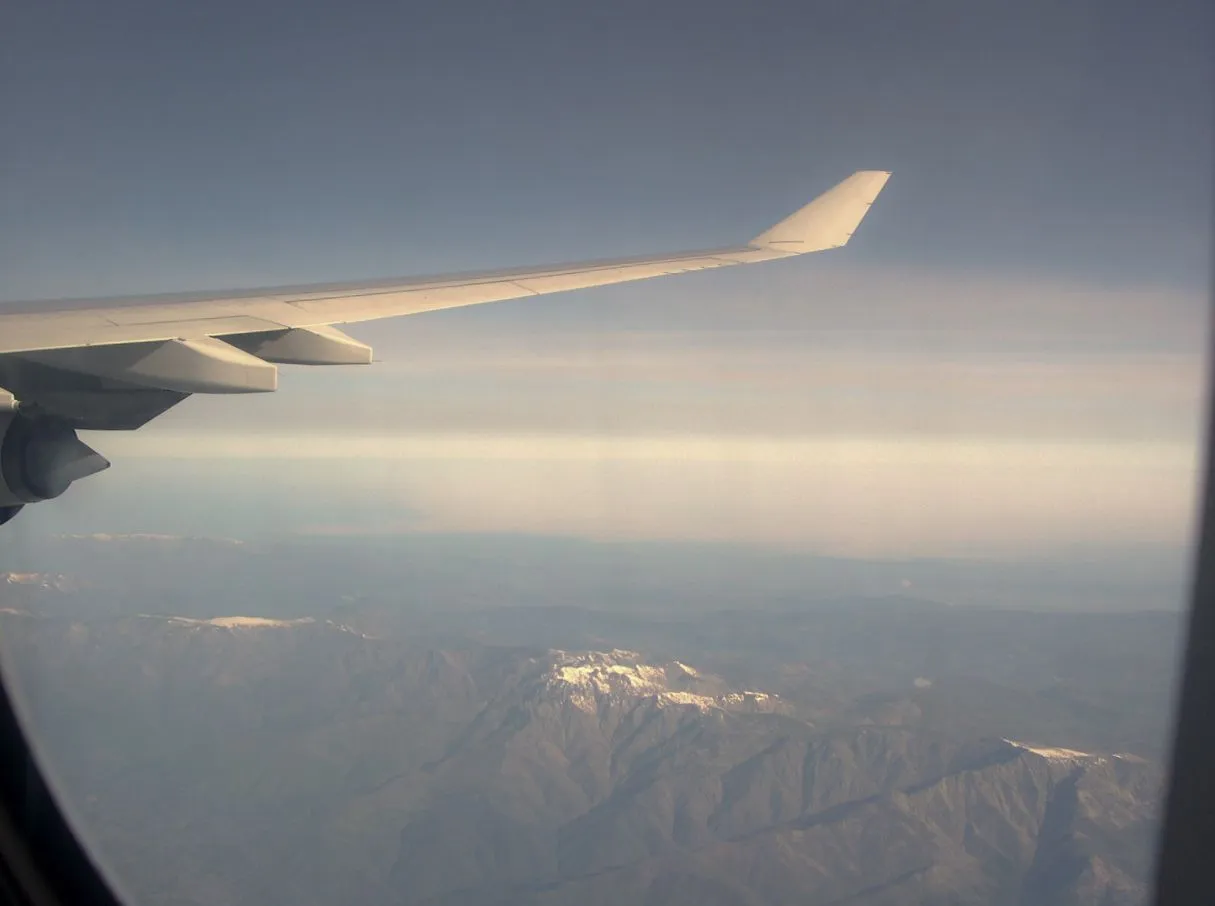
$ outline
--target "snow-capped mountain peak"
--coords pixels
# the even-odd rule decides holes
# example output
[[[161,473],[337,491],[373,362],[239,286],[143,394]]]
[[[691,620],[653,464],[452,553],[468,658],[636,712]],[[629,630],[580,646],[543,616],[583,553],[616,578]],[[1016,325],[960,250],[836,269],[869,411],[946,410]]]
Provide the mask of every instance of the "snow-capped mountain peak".
[[[1020,750],[1032,753],[1044,758],[1053,763],[1079,764],[1084,763],[1101,763],[1105,762],[1105,756],[1066,748],[1035,745],[1005,738],[1004,742]]]
[[[776,695],[751,691],[730,691],[720,679],[706,675],[678,661],[657,665],[645,663],[638,652],[619,649],[608,651],[567,652],[560,650],[550,652],[551,662],[544,676],[543,686],[546,692],[557,695],[584,711],[595,712],[601,705],[618,705],[647,700],[660,706],[687,706],[703,710],[776,710],[778,702]]]
[[[76,589],[76,583],[70,577],[60,574],[56,574],[36,572],[0,572],[0,581],[4,584],[26,586],[64,591]]]
[[[197,619],[178,616],[173,616],[165,618],[167,622],[184,625],[195,626],[209,626],[219,628],[235,629],[242,628],[258,629],[263,628],[287,628],[315,623],[314,619],[310,617],[295,619],[275,619],[259,617],[239,616],[224,616],[207,619]]]
[[[139,619],[160,621],[165,624],[195,629],[222,629],[232,631],[275,629],[297,629],[303,627],[313,627],[358,636],[364,639],[373,639],[374,637],[343,624],[327,619],[321,620],[311,617],[284,619],[241,615],[221,616],[209,618],[193,618],[181,616],[148,614],[137,614]]]

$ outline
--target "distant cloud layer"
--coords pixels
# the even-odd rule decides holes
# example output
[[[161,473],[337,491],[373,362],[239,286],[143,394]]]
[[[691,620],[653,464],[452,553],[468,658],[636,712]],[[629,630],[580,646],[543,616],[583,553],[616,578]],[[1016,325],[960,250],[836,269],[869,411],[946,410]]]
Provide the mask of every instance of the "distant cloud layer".
[[[1205,296],[1201,291],[1146,287],[1118,287],[976,275],[847,268],[829,255],[797,262],[528,300],[351,327],[351,331],[374,345],[381,363],[362,371],[284,369],[279,393],[255,400],[195,399],[158,421],[156,430],[223,427],[288,432],[309,425],[348,431],[621,433],[969,435],[1193,441],[1197,425],[1206,332]]]
[[[366,370],[285,369],[281,391],[260,398],[194,398],[135,435],[98,438],[117,462],[177,461],[195,477],[220,468],[243,475],[245,506],[304,487],[331,515],[294,521],[290,529],[309,532],[508,531],[614,538],[738,541],[857,556],[1031,556],[1066,549],[1185,545],[1188,536],[1202,392],[1205,322],[1200,294],[1187,292],[813,267],[761,269],[743,280],[671,280],[626,293],[601,292],[361,326],[359,336],[375,343],[382,363]]]
[[[142,455],[177,459],[176,467],[195,484],[217,471],[242,480],[221,485],[235,506],[275,507],[297,490],[331,516],[291,526],[293,530],[327,533],[419,531],[565,534],[598,539],[713,540],[763,544],[848,556],[1039,556],[1069,550],[1185,544],[1194,478],[1191,450],[1178,444],[1037,443],[959,438],[950,441],[879,438],[604,437],[560,435],[425,435],[335,438],[319,435],[147,439]],[[134,458],[126,471],[138,471],[140,459]]]

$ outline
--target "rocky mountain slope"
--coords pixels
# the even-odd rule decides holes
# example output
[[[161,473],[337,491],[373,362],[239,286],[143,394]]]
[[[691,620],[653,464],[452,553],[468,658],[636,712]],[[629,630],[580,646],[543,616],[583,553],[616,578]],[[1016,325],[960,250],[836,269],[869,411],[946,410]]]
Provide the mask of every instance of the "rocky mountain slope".
[[[620,902],[762,904],[1133,904],[1144,903],[1161,780],[1157,767],[1133,755],[1061,748],[1059,740],[975,735],[904,719],[915,696],[848,699],[840,690],[811,690],[816,673],[778,692],[737,686],[699,664],[614,648],[582,651],[466,643],[444,649],[405,634],[378,636],[332,619],[126,617],[70,618],[0,614],[3,646],[45,758],[89,837],[138,901],[180,903],[616,904]]]

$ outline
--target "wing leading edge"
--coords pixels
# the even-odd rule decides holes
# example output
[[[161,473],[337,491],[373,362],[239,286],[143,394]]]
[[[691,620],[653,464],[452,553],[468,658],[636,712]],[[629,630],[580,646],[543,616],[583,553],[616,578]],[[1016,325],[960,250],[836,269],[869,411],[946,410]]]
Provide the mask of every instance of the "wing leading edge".
[[[61,302],[33,302],[0,306],[0,356],[104,346],[256,336],[258,341],[235,340],[230,344],[254,358],[267,346],[260,361],[285,361],[322,364],[335,357],[340,361],[369,361],[354,342],[330,326],[656,277],[718,267],[759,262],[845,246],[890,176],[885,171],[859,171],[745,245],[710,250],[451,276],[238,291]],[[311,349],[315,356],[273,355],[274,348]],[[88,374],[84,356],[75,355],[66,368]],[[309,330],[310,335],[287,338],[284,331]],[[58,356],[38,357],[56,366]]]

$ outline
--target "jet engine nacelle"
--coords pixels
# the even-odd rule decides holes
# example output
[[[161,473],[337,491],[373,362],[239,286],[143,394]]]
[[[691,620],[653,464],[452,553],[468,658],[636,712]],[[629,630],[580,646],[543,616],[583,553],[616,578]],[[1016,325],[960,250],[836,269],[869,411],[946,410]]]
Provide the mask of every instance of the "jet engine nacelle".
[[[67,423],[53,418],[31,417],[19,411],[0,411],[0,524],[10,520],[23,505],[59,497],[74,481],[110,467],[106,459],[79,440],[74,429]]]

